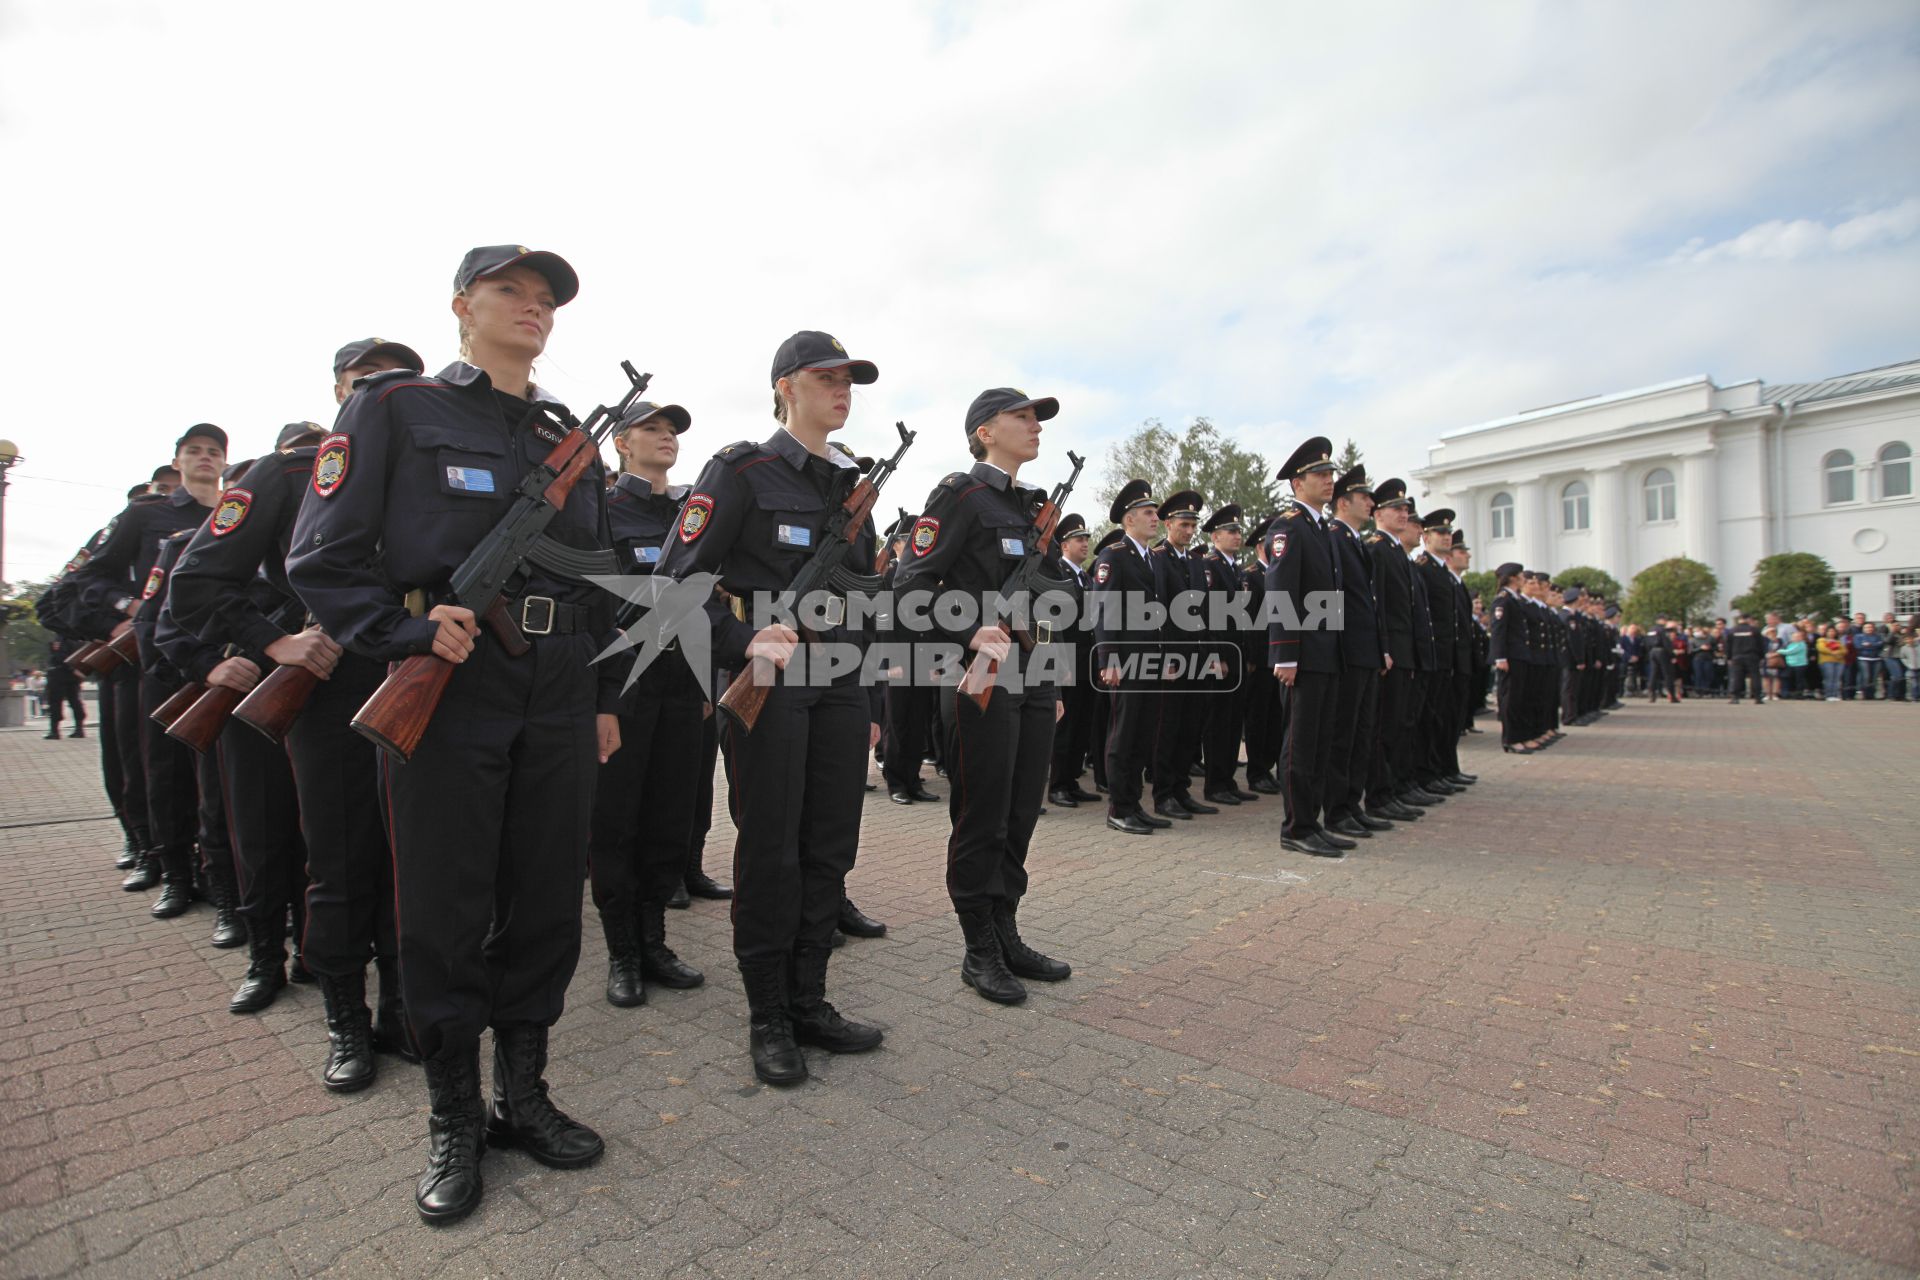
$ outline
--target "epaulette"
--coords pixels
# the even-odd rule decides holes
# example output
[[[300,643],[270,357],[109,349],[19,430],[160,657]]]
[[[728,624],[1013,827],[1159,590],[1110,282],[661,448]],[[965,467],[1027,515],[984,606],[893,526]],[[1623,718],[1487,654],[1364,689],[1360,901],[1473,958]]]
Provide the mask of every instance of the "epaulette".
[[[197,531],[198,525],[176,531],[166,535],[160,539],[161,544],[183,540],[191,537]]]
[[[1376,529],[1365,535],[1364,541],[1370,544],[1376,544],[1386,538],[1386,534],[1382,530]]]
[[[963,490],[974,481],[970,473],[964,472],[953,472],[943,477],[939,482],[939,487],[946,488],[959,492]]]
[[[732,443],[720,449],[714,457],[731,462],[744,460],[760,450],[762,446],[760,442],[748,440]]]
[[[404,380],[416,380],[440,384],[440,380],[418,370],[406,369],[389,369],[374,372],[357,379],[351,384],[353,390]]]

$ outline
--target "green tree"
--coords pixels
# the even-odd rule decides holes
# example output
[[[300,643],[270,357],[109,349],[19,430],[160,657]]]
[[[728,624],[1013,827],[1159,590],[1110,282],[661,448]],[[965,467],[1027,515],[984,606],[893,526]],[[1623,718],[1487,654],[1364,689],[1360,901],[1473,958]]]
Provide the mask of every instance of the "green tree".
[[[13,669],[45,669],[50,657],[50,633],[38,621],[33,610],[33,603],[45,588],[47,583],[0,583],[0,625],[4,625],[8,661]]]
[[[1162,497],[1188,487],[1201,492],[1207,511],[1229,503],[1239,504],[1250,523],[1278,504],[1279,493],[1264,457],[1225,438],[1206,417],[1198,417],[1182,432],[1166,426],[1158,419],[1148,419],[1140,428],[1108,448],[1104,481],[1093,505],[1095,512],[1107,510],[1123,484],[1138,476],[1152,482],[1154,494]],[[1089,521],[1096,540],[1111,524],[1102,518]]]
[[[1342,475],[1363,463],[1363,456],[1357,444],[1352,438],[1348,438],[1335,458],[1336,475]]]
[[[1481,599],[1483,604],[1490,605],[1498,589],[1495,574],[1490,570],[1471,570],[1462,575],[1462,581],[1470,595]]]
[[[1835,574],[1828,562],[1813,553],[1793,552],[1764,557],[1756,564],[1750,590],[1732,601],[1735,610],[1760,616],[1775,611],[1785,618],[1832,618],[1841,612],[1841,601],[1835,589]]]
[[[1556,572],[1553,576],[1555,581],[1563,585],[1578,585],[1590,593],[1600,595],[1608,600],[1618,602],[1622,595],[1621,584],[1611,575],[1600,569],[1588,566],[1576,566]]]
[[[1703,619],[1718,590],[1717,578],[1708,566],[1685,557],[1674,557],[1648,566],[1635,576],[1629,589],[1623,611],[1629,621],[1648,626],[1660,615],[1686,622]]]

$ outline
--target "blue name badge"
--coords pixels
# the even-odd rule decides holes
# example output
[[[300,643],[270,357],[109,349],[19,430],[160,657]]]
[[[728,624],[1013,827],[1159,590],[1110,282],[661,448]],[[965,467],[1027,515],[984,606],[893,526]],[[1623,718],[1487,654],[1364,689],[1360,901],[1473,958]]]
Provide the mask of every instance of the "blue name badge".
[[[637,563],[649,564],[658,563],[661,553],[661,548],[657,546],[640,546],[633,549]]]
[[[492,472],[484,469],[448,465],[445,469],[448,483],[454,489],[477,493],[491,493],[496,490]]]
[[[1022,539],[1014,538],[1001,538],[1000,543],[1003,555],[1016,557],[1024,555],[1024,544]]]
[[[811,548],[813,532],[810,527],[802,525],[779,524],[776,531],[776,540],[780,545],[807,548]]]

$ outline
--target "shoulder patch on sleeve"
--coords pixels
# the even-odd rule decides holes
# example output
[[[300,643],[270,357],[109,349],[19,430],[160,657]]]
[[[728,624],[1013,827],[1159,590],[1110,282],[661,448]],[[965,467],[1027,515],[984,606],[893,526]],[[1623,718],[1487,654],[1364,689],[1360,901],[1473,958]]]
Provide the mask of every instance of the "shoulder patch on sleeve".
[[[942,523],[937,517],[923,516],[917,520],[912,529],[910,537],[910,545],[917,556],[926,556],[936,545]]]
[[[151,570],[142,592],[142,599],[150,599],[158,593],[165,578],[165,571],[157,563]]]
[[[242,488],[231,488],[223,494],[209,523],[213,536],[224,536],[240,526],[249,512],[253,499],[251,492]]]
[[[341,488],[348,474],[351,436],[336,433],[328,435],[321,442],[315,457],[312,479],[312,488],[315,494],[323,499],[331,496]]]
[[[1098,562],[1095,572],[1095,582],[1100,585],[1104,585],[1110,580],[1112,572],[1112,564],[1104,559]]]
[[[710,522],[715,500],[706,493],[694,493],[688,497],[681,513],[678,529],[678,535],[683,544],[691,544],[699,538]]]
[[[1286,549],[1288,541],[1288,531],[1282,530],[1272,534],[1270,539],[1269,554],[1269,559],[1276,559],[1283,555]]]

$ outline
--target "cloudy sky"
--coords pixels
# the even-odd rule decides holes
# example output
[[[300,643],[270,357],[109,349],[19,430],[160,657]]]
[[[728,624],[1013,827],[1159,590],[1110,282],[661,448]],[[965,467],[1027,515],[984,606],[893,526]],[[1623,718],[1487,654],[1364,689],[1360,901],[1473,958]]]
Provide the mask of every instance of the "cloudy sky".
[[[13,301],[0,324],[17,364],[5,433],[24,453],[7,504],[7,577],[51,573],[195,420],[217,421],[252,455],[289,419],[331,420],[330,354],[368,333],[409,341],[437,367],[455,354],[449,278],[468,246],[512,241],[561,251],[583,276],[538,376],[579,411],[618,393],[623,356],[695,416],[679,480],[712,448],[769,432],[767,369],[774,346],[797,327],[827,328],[880,367],[844,438],[872,452],[901,417],[924,433],[886,504],[911,506],[964,457],[959,420],[976,390],[1007,383],[1063,400],[1031,479],[1050,483],[1066,447],[1093,454],[1144,419],[1206,416],[1276,461],[1308,434],[1358,438],[1373,471],[1404,474],[1442,431],[1541,405],[1691,375],[1806,379],[1920,356],[1920,15],[1910,0],[1690,3],[901,3],[218,3],[211,0],[14,0],[0,5],[0,155]]]

